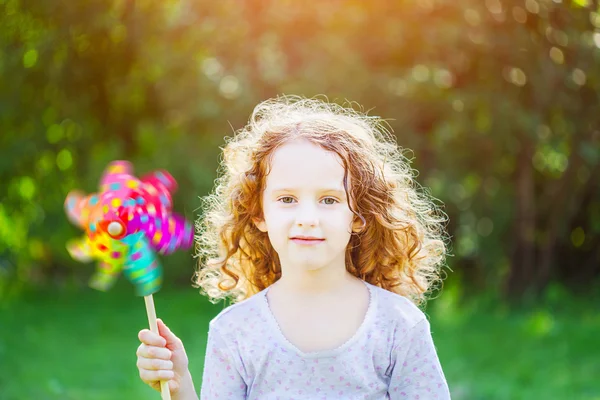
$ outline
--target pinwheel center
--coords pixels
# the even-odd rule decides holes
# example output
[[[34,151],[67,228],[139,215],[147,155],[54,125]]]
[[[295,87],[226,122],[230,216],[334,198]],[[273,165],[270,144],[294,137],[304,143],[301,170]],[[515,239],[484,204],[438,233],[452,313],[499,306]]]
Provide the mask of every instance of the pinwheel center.
[[[113,221],[108,224],[107,231],[111,236],[116,237],[121,236],[124,231],[124,226],[120,223],[116,221]]]

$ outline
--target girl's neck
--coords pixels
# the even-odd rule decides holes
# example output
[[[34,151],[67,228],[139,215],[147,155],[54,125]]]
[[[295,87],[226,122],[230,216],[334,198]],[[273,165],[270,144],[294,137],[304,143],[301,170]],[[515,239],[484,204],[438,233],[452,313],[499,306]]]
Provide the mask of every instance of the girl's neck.
[[[277,290],[292,295],[326,295],[338,293],[345,290],[359,282],[359,278],[357,278],[344,269],[325,268],[317,271],[305,271],[295,274],[283,272],[282,277],[273,286],[277,286]]]

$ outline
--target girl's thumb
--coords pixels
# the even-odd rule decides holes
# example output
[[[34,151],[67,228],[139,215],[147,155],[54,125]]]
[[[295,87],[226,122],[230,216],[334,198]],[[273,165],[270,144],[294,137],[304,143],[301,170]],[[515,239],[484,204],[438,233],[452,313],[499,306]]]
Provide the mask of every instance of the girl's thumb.
[[[157,319],[157,323],[160,336],[161,336],[166,339],[167,343],[167,345],[171,344],[172,345],[176,345],[180,346],[181,341],[179,339],[169,328],[161,319]]]

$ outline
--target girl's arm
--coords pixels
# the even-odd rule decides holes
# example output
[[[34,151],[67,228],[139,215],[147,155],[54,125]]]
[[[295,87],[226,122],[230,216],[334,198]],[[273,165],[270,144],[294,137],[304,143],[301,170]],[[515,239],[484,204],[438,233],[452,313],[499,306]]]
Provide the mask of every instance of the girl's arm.
[[[172,396],[172,400],[199,400],[195,390],[193,381],[190,373],[188,372],[186,376],[182,378],[182,381],[179,392]]]
[[[394,348],[392,354],[394,365],[388,390],[391,400],[411,398],[450,400],[449,389],[436,352],[430,330],[430,325],[427,319],[423,319],[410,330],[405,340]]]
[[[209,330],[208,339],[200,398],[202,400],[224,399],[233,400],[246,400],[247,387],[244,380],[241,375],[236,364],[239,360],[238,356],[230,349],[230,345],[219,333],[217,330],[212,327]]]

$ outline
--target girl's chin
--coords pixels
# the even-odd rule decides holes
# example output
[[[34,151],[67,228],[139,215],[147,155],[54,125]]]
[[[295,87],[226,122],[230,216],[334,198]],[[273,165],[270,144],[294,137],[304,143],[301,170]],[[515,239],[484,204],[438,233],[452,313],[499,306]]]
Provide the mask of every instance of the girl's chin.
[[[309,263],[307,263],[301,266],[301,267],[304,271],[311,272],[316,272],[324,270],[328,268],[329,267],[325,263],[321,264],[317,264],[313,262]]]
[[[299,262],[289,265],[289,269],[292,269],[298,271],[318,271],[327,268],[327,267],[328,266],[323,263],[316,263],[313,261],[308,261],[304,263],[300,262]]]

